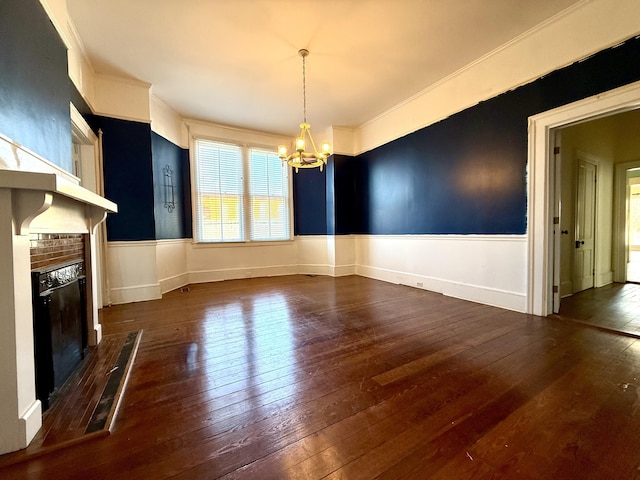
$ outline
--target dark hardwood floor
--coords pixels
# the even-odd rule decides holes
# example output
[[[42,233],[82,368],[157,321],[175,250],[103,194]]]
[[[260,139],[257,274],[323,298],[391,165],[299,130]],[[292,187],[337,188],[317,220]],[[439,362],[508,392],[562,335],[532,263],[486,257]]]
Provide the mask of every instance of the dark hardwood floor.
[[[640,479],[640,340],[553,318],[541,318],[450,298],[429,292],[353,276],[343,278],[293,276],[192,285],[188,292],[172,291],[161,300],[111,307],[101,312],[105,335],[145,330],[112,434],[0,469],[0,479],[285,479],[428,479]]]
[[[611,330],[635,336],[640,338],[640,284],[632,283],[613,283],[603,287],[589,289],[562,299],[558,316],[563,319],[576,321],[599,328]]]

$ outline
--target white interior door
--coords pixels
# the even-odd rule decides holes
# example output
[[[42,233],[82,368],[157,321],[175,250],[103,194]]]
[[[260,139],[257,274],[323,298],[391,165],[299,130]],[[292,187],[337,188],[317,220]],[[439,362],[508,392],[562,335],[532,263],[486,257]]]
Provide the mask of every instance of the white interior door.
[[[576,192],[577,190],[575,225],[575,246],[573,276],[574,293],[593,287],[595,270],[594,266],[595,252],[595,218],[596,196],[597,165],[583,159],[578,159]]]

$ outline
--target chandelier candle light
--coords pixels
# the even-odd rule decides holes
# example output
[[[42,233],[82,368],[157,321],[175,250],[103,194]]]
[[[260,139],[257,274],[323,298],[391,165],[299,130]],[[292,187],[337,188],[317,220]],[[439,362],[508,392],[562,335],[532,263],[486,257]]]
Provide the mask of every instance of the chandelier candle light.
[[[303,96],[304,120],[300,125],[301,130],[299,135],[294,141],[296,151],[288,155],[286,146],[282,145],[278,146],[278,151],[279,157],[293,167],[294,167],[297,174],[299,168],[312,168],[319,167],[321,172],[326,164],[328,156],[331,155],[331,149],[328,142],[323,142],[321,152],[318,151],[311,135],[310,129],[310,125],[307,121],[306,110],[306,79],[305,60],[309,53],[308,49],[300,49],[298,52],[302,59]],[[307,139],[308,138],[312,151],[306,151]]]

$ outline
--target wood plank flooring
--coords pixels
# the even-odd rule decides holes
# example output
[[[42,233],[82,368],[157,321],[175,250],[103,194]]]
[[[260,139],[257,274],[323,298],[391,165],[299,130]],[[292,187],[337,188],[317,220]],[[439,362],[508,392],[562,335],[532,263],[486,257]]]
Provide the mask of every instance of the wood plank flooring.
[[[613,283],[603,287],[589,289],[562,299],[558,316],[563,319],[576,321],[599,328],[611,330],[635,336],[640,338],[640,284],[630,283]]]
[[[160,300],[112,307],[101,311],[105,335],[145,330],[111,435],[0,469],[1,479],[369,479],[500,479],[640,479],[640,340],[556,319],[535,317],[445,297],[430,292],[354,276],[340,278],[293,276],[192,285],[188,292],[173,291]]]

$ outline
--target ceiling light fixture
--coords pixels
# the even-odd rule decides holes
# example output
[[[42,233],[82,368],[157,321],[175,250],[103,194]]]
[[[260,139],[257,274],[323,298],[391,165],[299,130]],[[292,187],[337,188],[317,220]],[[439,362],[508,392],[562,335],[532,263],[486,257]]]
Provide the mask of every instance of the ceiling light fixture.
[[[326,164],[328,156],[331,155],[331,148],[328,142],[323,142],[321,152],[318,151],[311,135],[310,126],[307,122],[306,107],[306,64],[305,60],[309,53],[308,49],[301,49],[297,52],[302,58],[303,99],[304,115],[304,121],[300,125],[301,130],[299,136],[294,139],[295,152],[287,155],[287,147],[283,145],[278,146],[278,151],[279,157],[293,167],[294,167],[297,174],[299,168],[314,168],[319,167],[321,172]],[[312,150],[306,151],[307,143],[307,137]]]

